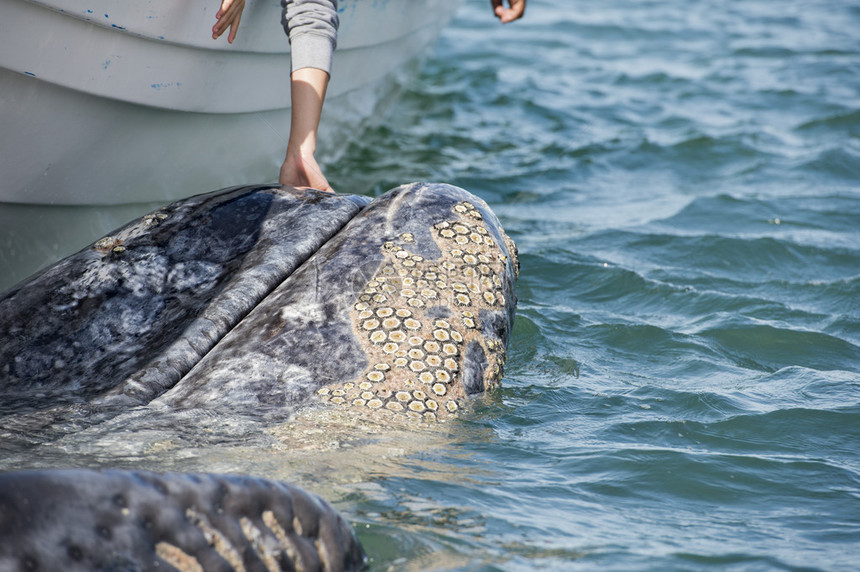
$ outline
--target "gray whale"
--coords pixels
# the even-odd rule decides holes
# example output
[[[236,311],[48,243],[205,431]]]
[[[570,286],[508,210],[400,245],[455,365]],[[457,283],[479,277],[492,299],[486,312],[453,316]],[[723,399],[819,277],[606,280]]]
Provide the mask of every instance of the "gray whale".
[[[173,570],[239,571],[316,570],[343,571],[364,569],[366,559],[350,525],[321,498],[284,483],[242,476],[186,475],[123,471],[61,470],[0,474],[0,571],[16,570],[134,572]]]
[[[301,406],[319,402],[345,408],[439,418],[458,410],[468,395],[480,393],[501,380],[515,305],[516,249],[487,205],[469,192],[445,184],[415,184],[398,187],[375,199],[274,186],[239,187],[179,201],[129,224],[7,291],[0,299],[0,439],[40,441],[51,437],[51,428],[70,419],[86,426],[134,406],[247,410],[259,414],[288,415]]]
[[[0,448],[33,446],[104,421],[134,408],[144,420],[149,412],[222,409],[257,416],[288,417],[302,407],[334,407],[355,415],[402,416],[436,421],[457,413],[470,398],[501,382],[516,302],[514,286],[518,272],[517,249],[486,204],[467,191],[443,184],[409,184],[374,199],[273,186],[238,187],[178,201],[129,224],[0,295]],[[331,570],[361,569],[365,562],[351,530],[319,500],[287,485],[249,478],[77,470],[0,474],[0,569],[67,569],[146,570],[169,565],[182,570],[282,569]],[[302,537],[283,540],[292,530]]]

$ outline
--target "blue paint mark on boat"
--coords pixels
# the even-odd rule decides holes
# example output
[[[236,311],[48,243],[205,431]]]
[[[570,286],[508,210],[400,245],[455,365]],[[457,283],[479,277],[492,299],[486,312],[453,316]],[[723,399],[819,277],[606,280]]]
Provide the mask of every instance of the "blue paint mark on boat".
[[[126,28],[115,24],[111,24],[112,28],[113,28],[121,30],[125,30]]]
[[[36,77],[37,76],[33,73],[25,71],[24,74],[32,77]]]

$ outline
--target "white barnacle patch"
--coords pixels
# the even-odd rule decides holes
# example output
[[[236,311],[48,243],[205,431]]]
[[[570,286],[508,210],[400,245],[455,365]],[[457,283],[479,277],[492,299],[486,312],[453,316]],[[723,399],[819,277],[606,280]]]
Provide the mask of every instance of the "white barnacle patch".
[[[345,398],[346,402],[374,409],[385,408],[412,416],[434,418],[439,410],[447,414],[460,409],[458,399],[464,395],[464,389],[456,383],[459,375],[464,344],[477,339],[488,352],[489,370],[496,378],[500,377],[504,358],[504,344],[490,344],[480,329],[479,312],[505,303],[500,285],[505,276],[504,261],[485,227],[480,212],[471,204],[465,201],[452,208],[452,218],[432,225],[430,236],[438,248],[438,260],[428,260],[411,250],[416,238],[410,233],[399,234],[397,242],[386,243],[381,250],[385,261],[363,287],[352,314],[353,326],[357,332],[365,332],[359,337],[371,363],[356,383],[356,388],[341,396],[330,392],[321,399]],[[439,303],[445,310],[442,314],[434,311]],[[436,396],[444,396],[445,401],[435,401]]]

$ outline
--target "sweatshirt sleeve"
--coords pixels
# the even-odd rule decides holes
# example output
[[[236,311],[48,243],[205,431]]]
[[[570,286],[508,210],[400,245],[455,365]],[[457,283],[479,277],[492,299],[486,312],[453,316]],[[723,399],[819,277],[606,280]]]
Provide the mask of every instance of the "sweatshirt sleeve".
[[[336,44],[339,21],[337,13],[337,0],[280,0],[283,7],[282,23],[291,43],[291,67],[292,71],[307,67],[320,69],[330,74],[333,54]]]

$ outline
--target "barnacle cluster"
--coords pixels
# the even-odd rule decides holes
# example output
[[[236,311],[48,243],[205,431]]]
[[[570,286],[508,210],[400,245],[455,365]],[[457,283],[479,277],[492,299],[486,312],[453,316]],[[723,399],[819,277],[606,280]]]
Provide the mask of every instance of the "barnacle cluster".
[[[438,259],[430,260],[412,252],[409,247],[416,239],[408,232],[382,246],[384,261],[356,299],[351,312],[353,328],[368,357],[369,365],[359,379],[322,388],[318,392],[322,399],[333,404],[381,409],[429,418],[456,412],[466,394],[460,379],[467,345],[475,340],[481,345],[490,366],[482,374],[485,385],[495,385],[501,379],[505,357],[504,343],[492,333],[482,332],[481,311],[505,311],[504,285],[507,258],[483,224],[482,215],[470,202],[459,202],[451,209],[455,219],[439,222],[432,227],[431,234],[442,254]]]

